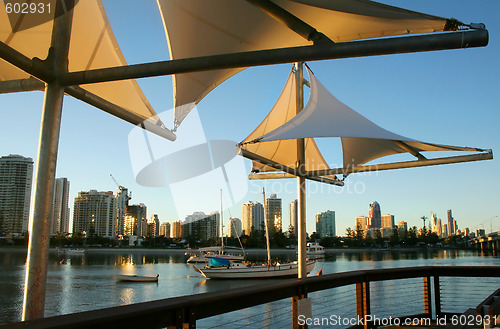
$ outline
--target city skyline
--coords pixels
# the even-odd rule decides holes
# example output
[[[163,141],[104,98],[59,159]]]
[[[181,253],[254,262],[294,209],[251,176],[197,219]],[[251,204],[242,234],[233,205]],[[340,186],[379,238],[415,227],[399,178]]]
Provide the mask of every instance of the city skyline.
[[[316,75],[339,99],[384,127],[417,139],[460,145],[472,145],[497,150],[500,139],[494,125],[500,118],[494,98],[499,86],[497,79],[500,69],[496,59],[499,49],[500,25],[495,14],[500,8],[499,2],[485,1],[479,7],[472,2],[426,1],[401,4],[396,1],[381,1],[386,3],[441,16],[455,17],[466,22],[484,22],[490,33],[490,44],[483,48],[316,62],[308,63]],[[404,218],[418,227],[422,215],[428,216],[433,211],[438,212],[441,219],[446,220],[442,212],[452,208],[455,217],[473,230],[477,228],[498,229],[498,217],[494,219],[499,180],[494,174],[500,169],[497,160],[481,162],[348,176],[345,188],[332,188],[313,183],[307,183],[307,232],[314,231],[314,214],[329,209],[336,210],[337,234],[342,234],[366,203],[376,199],[392,210],[396,218]],[[128,124],[66,96],[64,101],[63,118],[58,160],[57,177],[67,177],[71,182],[70,201],[82,190],[116,191],[109,174],[113,174],[119,182],[134,192],[134,199],[145,204],[165,222],[181,221],[186,214],[177,214],[169,188],[149,188],[136,184],[128,152],[127,137],[133,127]],[[239,142],[262,120],[276,99],[291,65],[276,65],[245,70],[218,87],[199,104],[198,108],[207,139],[229,139]],[[121,48],[129,63],[160,60],[169,56],[164,35],[149,33],[152,28],[162,27],[153,3],[126,1],[140,24],[127,24],[134,20],[119,7],[124,3],[104,0],[104,5]],[[1,95],[0,102],[5,110],[5,122],[18,123],[22,117],[23,138],[11,138],[19,135],[19,124],[7,125],[0,134],[2,140],[14,140],[2,145],[2,155],[17,154],[36,159],[40,118],[43,96],[40,92]],[[235,218],[244,200],[259,200],[260,188],[265,184],[267,194],[276,193],[281,196],[283,204],[288,204],[296,198],[295,179],[279,182],[249,182],[249,193],[229,209]],[[170,108],[172,103],[171,77],[137,80],[157,112]],[[331,163],[339,162],[338,152],[326,152]],[[141,33],[145,38],[129,38],[128,33]],[[208,212],[218,208],[198,209],[194,203],[192,212],[200,210]],[[253,113],[246,116],[242,125],[242,113]],[[321,149],[325,144],[319,139],[318,145]]]

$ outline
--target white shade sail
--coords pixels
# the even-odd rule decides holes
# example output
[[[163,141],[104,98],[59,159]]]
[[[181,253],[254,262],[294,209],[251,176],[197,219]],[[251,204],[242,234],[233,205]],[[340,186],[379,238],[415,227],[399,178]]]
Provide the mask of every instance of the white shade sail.
[[[72,32],[69,53],[69,71],[76,71],[126,65],[126,61],[118,45],[111,28],[102,4],[100,0],[85,0],[78,1],[74,9]],[[51,42],[53,20],[49,17],[45,23],[32,26],[29,14],[13,16],[7,14],[5,5],[0,5],[0,40],[6,44],[29,58],[46,59]],[[148,119],[156,114],[135,80],[124,80],[104,83],[85,85],[84,89],[144,119]],[[0,58],[0,81],[5,81],[29,78],[28,74]],[[55,2],[51,0],[53,17]],[[17,27],[14,31],[13,26]]]
[[[312,41],[307,40],[248,1],[238,0],[158,0],[169,45],[171,59],[177,59],[249,51],[308,45],[312,45]],[[448,28],[447,20],[443,18],[424,14],[365,0],[274,0],[273,3],[279,6],[325,35],[334,42],[342,42],[354,40],[417,33],[442,31]],[[174,87],[174,107],[191,103],[196,104],[215,87],[242,69],[236,68],[192,73],[178,74],[173,77]]]
[[[294,74],[290,73],[286,82],[285,86],[276,103],[266,117],[261,123],[242,143],[251,141],[260,136],[279,127],[283,124],[285,124],[296,115],[296,78]],[[294,140],[281,140],[277,141],[265,143],[246,144],[244,149],[287,166],[294,167],[297,161],[297,142]],[[319,150],[313,138],[307,138],[305,141],[306,165],[306,170],[315,170],[328,169],[328,165]],[[256,172],[262,172],[277,171],[274,168],[267,166],[253,160],[253,166],[252,170]]]
[[[317,148],[313,138],[326,137],[340,137],[342,142],[344,169],[348,166],[358,166],[379,158],[398,153],[409,153],[420,159],[426,160],[419,152],[426,151],[485,151],[475,148],[443,145],[422,142],[393,133],[380,127],[338,100],[321,84],[308,67],[307,69],[310,80],[310,96],[305,108],[292,118],[289,118],[290,113],[295,113],[295,80],[291,74],[277,102],[269,114],[254,132],[241,143],[244,149],[270,160],[289,166],[296,162],[296,140],[303,138],[312,141],[319,156],[310,160],[306,152],[306,160],[325,167],[326,163]],[[306,171],[321,170],[307,168]],[[254,163],[254,168],[259,167]],[[255,137],[263,132],[261,136]]]

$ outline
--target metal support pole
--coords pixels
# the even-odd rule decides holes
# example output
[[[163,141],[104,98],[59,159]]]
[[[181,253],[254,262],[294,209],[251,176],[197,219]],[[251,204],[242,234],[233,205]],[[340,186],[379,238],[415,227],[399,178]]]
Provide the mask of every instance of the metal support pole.
[[[34,206],[30,224],[23,306],[22,320],[25,321],[44,317],[49,239],[50,214],[52,205],[56,168],[64,89],[56,79],[46,84],[40,132],[35,179],[35,193]],[[67,72],[69,43],[71,31],[72,17],[73,12],[70,11],[54,20],[52,39],[52,45],[46,65],[52,68],[54,72]],[[55,11],[62,10],[61,2],[58,2]]]
[[[210,70],[289,63],[300,61],[308,61],[394,54],[462,48],[480,47],[488,45],[488,30],[473,30],[468,31],[441,33],[419,36],[409,36],[337,43],[332,45],[305,46],[225,54],[173,60],[125,66],[66,73],[62,79],[64,85],[78,85],[92,83],[167,75]],[[0,48],[0,57],[3,57],[1,46]]]
[[[297,177],[298,197],[298,228],[297,232],[298,240],[298,278],[303,278],[307,277],[306,243],[306,196],[305,191],[306,187],[305,178],[302,176]],[[297,114],[302,110],[303,106],[303,63],[299,62],[295,64],[296,86],[296,110]],[[297,139],[297,169],[300,173],[305,172],[305,146],[304,139]]]

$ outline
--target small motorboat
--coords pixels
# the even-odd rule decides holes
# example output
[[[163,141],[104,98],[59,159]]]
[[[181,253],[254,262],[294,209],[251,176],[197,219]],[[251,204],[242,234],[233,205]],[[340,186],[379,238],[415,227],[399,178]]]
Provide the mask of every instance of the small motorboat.
[[[117,278],[118,281],[131,282],[158,282],[159,273],[157,275],[153,277],[149,276],[128,275],[118,275]]]

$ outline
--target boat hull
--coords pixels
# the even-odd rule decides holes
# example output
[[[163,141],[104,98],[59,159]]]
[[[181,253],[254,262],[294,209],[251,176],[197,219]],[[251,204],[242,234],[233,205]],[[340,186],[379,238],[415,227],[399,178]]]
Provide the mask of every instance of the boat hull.
[[[118,281],[129,282],[158,282],[158,275],[155,277],[149,277],[133,275],[118,275],[117,278]]]
[[[233,263],[228,266],[212,267],[199,269],[194,266],[194,268],[206,278],[217,279],[246,279],[269,278],[297,277],[298,273],[298,263],[290,263],[278,265],[274,265],[266,266],[268,265],[247,266],[242,264]],[[310,273],[314,268],[315,263],[310,261],[307,264],[307,273]]]

